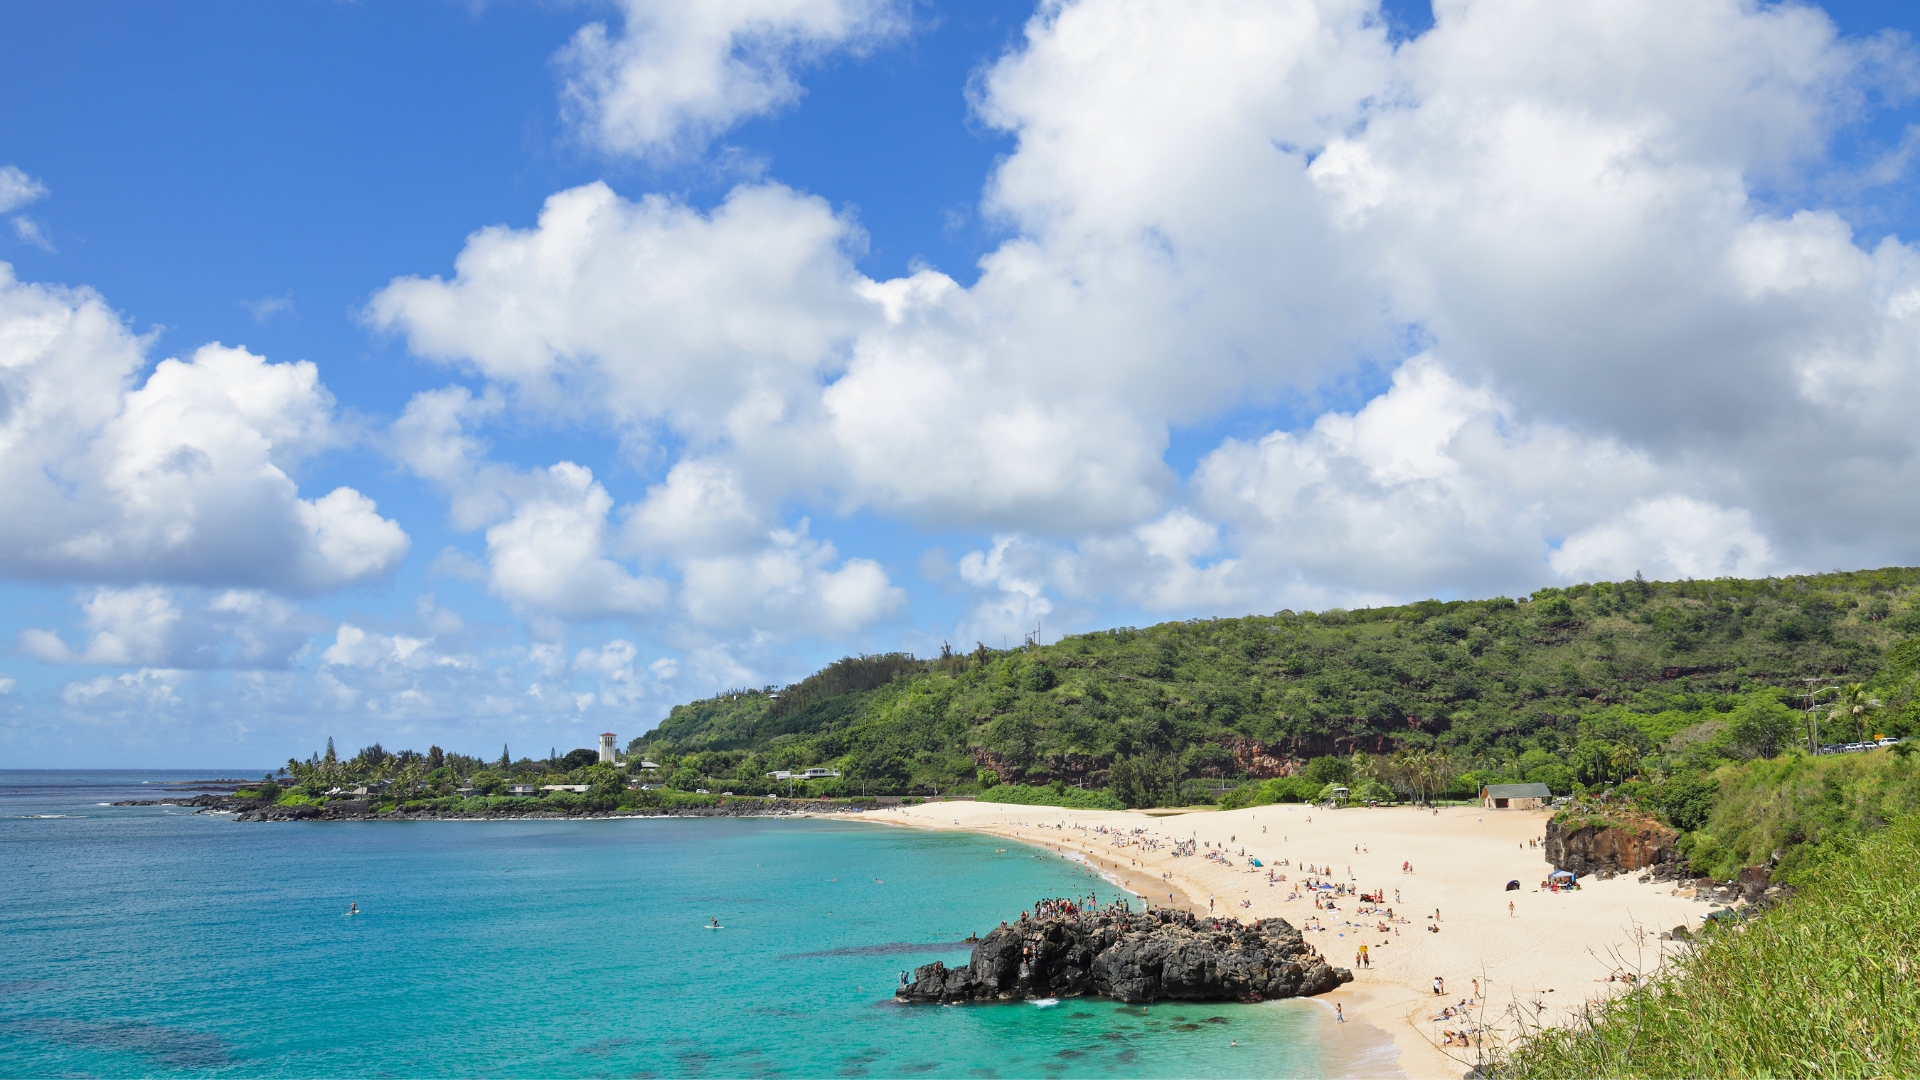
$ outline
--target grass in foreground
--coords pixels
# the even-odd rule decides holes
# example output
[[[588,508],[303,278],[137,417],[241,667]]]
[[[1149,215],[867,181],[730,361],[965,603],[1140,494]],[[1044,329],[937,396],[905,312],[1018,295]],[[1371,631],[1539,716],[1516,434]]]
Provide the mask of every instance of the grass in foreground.
[[[1708,933],[1699,947],[1641,989],[1596,1007],[1574,1028],[1543,1030],[1526,1039],[1497,1074],[1502,1077],[1780,1077],[1920,1075],[1920,815],[1877,833],[1810,875],[1809,885],[1789,902],[1757,920]]]

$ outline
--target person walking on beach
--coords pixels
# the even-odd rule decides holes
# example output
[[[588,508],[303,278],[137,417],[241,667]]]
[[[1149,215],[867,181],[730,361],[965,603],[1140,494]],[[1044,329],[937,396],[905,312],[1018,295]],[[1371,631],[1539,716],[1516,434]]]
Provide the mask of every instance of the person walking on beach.
[[[1340,1003],[1335,1003],[1336,1015],[1335,1019],[1337,1023],[1345,1023],[1344,1014]]]
[[[1443,996],[1445,992],[1443,978],[1439,976],[1435,976],[1432,981],[1432,992],[1437,996]]]
[[[1509,903],[1509,912],[1510,918],[1516,917],[1515,904],[1511,900]]]

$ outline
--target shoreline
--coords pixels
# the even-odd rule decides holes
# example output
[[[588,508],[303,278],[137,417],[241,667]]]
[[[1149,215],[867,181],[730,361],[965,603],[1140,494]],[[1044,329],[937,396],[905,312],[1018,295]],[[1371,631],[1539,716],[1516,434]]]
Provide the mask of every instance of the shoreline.
[[[1438,1045],[1447,1025],[1490,1028],[1494,1040],[1544,1024],[1562,1024],[1617,985],[1602,978],[1622,969],[1644,975],[1658,968],[1670,946],[1654,940],[1659,931],[1683,923],[1696,928],[1700,907],[1664,883],[1638,884],[1630,875],[1585,883],[1578,892],[1545,893],[1533,886],[1549,872],[1543,849],[1527,845],[1543,833],[1549,813],[1454,807],[1436,813],[1400,807],[1329,810],[1283,804],[1172,817],[1009,804],[973,803],[889,808],[842,817],[896,827],[986,833],[1083,860],[1127,890],[1170,907],[1243,919],[1281,917],[1300,928],[1312,918],[1324,925],[1316,942],[1335,964],[1354,959],[1341,951],[1369,944],[1372,966],[1354,966],[1355,981],[1307,1000],[1342,1006],[1353,1038],[1377,1030],[1397,1051],[1393,1067],[1415,1078],[1464,1076],[1477,1065],[1475,1048]],[[1332,867],[1326,878],[1396,897],[1394,926],[1369,917],[1356,923],[1352,896],[1336,899],[1336,910],[1317,910],[1308,899],[1288,900],[1304,875],[1297,862]],[[1170,853],[1174,838],[1199,845],[1201,855],[1226,849],[1226,863]],[[1437,1010],[1471,996],[1475,1005],[1459,1020],[1431,1020]],[[1445,979],[1443,996],[1430,990],[1435,976]],[[1265,870],[1289,879],[1269,886]],[[1245,864],[1255,855],[1266,865],[1259,871]],[[1505,891],[1508,879],[1523,882],[1519,891]],[[1135,839],[1159,841],[1156,851]]]
[[[222,794],[200,794],[195,796],[120,800],[106,805],[121,807],[169,806],[194,809],[199,814],[231,815],[235,822],[259,823],[376,821],[383,822],[428,821],[605,820],[672,817],[781,818],[805,817],[855,819],[861,814],[875,812],[848,803],[733,797],[712,804],[603,810],[543,811],[536,805],[466,810],[405,806],[381,812],[367,800],[340,800],[290,807]]]

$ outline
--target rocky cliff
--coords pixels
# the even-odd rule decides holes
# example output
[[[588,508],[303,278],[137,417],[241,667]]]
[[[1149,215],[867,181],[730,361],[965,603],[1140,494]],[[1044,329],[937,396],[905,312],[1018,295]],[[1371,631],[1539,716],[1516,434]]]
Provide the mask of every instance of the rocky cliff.
[[[1546,832],[1545,857],[1550,866],[1571,871],[1578,875],[1631,872],[1651,868],[1657,872],[1664,868],[1677,870],[1677,832],[1650,819],[1611,821],[1578,820],[1568,824],[1557,819],[1549,822]]]
[[[907,1002],[958,1002],[1103,995],[1134,1004],[1166,999],[1257,1001],[1322,993],[1354,978],[1349,970],[1331,967],[1284,919],[1265,919],[1251,925],[1163,910],[1145,914],[1112,912],[1021,920],[993,930],[975,948],[967,967],[950,969],[938,961],[916,969],[913,982],[897,990],[896,999]]]

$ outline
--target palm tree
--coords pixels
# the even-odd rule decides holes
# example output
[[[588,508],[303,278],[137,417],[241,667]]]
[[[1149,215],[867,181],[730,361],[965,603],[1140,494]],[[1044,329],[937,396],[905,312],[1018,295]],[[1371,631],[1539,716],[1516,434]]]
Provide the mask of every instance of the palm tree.
[[[1637,756],[1636,752],[1630,745],[1623,743],[1616,746],[1609,757],[1609,763],[1612,767],[1612,773],[1617,780],[1623,780],[1628,776]]]
[[[1861,741],[1865,736],[1865,717],[1868,711],[1881,706],[1881,702],[1869,695],[1864,683],[1851,683],[1840,688],[1838,697],[1828,713],[1829,722],[1845,721],[1844,729],[1852,734],[1849,741]]]
[[[1446,754],[1437,750],[1403,750],[1394,754],[1386,763],[1387,771],[1393,780],[1413,791],[1416,803],[1426,804],[1452,781],[1457,772],[1455,762]]]

